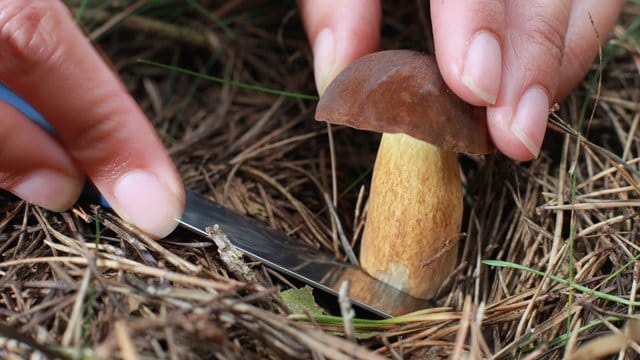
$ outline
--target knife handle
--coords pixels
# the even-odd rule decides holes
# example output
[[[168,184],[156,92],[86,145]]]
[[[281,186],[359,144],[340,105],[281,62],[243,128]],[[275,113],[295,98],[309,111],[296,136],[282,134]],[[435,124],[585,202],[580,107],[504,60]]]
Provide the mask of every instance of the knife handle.
[[[24,116],[52,136],[52,137],[57,138],[55,131],[46,119],[32,106],[26,101],[16,94],[2,83],[0,83],[0,100],[8,104],[20,112]],[[96,200],[103,206],[110,207],[105,198],[101,196],[93,184],[87,182],[83,191],[82,198]]]

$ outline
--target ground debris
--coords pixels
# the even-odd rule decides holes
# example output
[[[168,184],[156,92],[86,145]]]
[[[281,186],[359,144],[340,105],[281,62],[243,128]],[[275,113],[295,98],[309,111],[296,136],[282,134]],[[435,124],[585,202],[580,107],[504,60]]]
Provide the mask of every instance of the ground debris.
[[[251,267],[246,264],[243,258],[243,254],[232,244],[226,235],[218,225],[214,225],[205,229],[209,237],[217,246],[221,261],[225,264],[228,270],[237,278],[246,282],[255,282],[257,279],[255,272]]]
[[[315,290],[305,289],[305,303],[289,315],[279,293],[301,285],[259,263],[249,263],[229,244],[223,229],[212,229],[212,240],[179,230],[165,239],[151,239],[106,210],[81,202],[65,214],[54,213],[29,205],[4,192],[0,193],[0,331],[0,358],[41,358],[48,348],[72,358],[211,359],[443,359],[455,356],[473,359],[560,359],[588,348],[602,350],[613,343],[630,358],[639,358],[637,340],[624,330],[637,317],[640,268],[638,264],[640,224],[635,208],[640,206],[639,61],[637,19],[640,7],[630,1],[611,41],[601,38],[607,63],[600,78],[597,62],[583,84],[552,112],[546,140],[539,157],[530,163],[515,163],[499,155],[460,156],[466,209],[458,265],[433,301],[434,307],[391,320],[362,319],[359,313],[346,324]],[[144,111],[172,156],[186,187],[242,215],[253,218],[343,262],[356,253],[366,214],[369,180],[379,135],[315,122],[313,118],[316,103],[311,50],[292,1],[67,1],[81,25],[113,63],[113,67]],[[382,49],[413,48],[424,52],[431,34],[426,1],[383,2]],[[219,82],[138,62],[138,58],[219,77]],[[240,84],[286,91],[277,95],[236,85]],[[319,304],[323,311],[310,311]]]
[[[611,334],[602,335],[588,341],[584,344],[576,351],[568,357],[568,360],[585,360],[598,359],[624,352],[628,347],[632,346],[636,352],[640,351],[640,346],[637,344],[640,343],[640,319],[630,319],[622,330],[617,330]]]

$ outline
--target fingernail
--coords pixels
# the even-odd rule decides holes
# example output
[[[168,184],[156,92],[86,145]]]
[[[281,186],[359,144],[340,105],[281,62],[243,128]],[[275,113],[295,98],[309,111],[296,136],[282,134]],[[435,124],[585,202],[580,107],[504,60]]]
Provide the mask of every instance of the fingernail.
[[[528,89],[521,97],[510,125],[510,130],[531,153],[535,158],[539,154],[546,127],[549,108],[549,99],[546,92],[537,85]]]
[[[62,211],[66,210],[73,205],[78,198],[82,189],[83,185],[82,181],[61,174],[51,170],[37,170],[27,175],[16,185],[11,190],[12,193],[26,201],[53,211]]]
[[[165,184],[154,174],[141,170],[134,170],[121,176],[116,182],[113,189],[115,200],[111,205],[122,218],[149,234],[159,238],[165,237],[174,230],[177,225],[177,221],[183,210],[181,201],[178,197],[178,192]]]
[[[473,36],[468,48],[462,76],[462,82],[477,96],[489,104],[495,104],[500,86],[501,78],[502,61],[501,48],[497,39],[491,34],[485,31],[480,31]]]
[[[316,84],[319,94],[322,94],[332,79],[332,74],[335,67],[336,56],[335,43],[335,39],[333,31],[329,28],[325,28],[318,33],[313,45],[314,67],[314,73]]]

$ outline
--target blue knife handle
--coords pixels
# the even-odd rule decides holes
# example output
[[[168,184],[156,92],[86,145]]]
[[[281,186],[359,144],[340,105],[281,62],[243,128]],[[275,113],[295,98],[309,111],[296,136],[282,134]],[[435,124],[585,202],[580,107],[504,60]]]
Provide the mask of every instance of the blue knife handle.
[[[10,105],[17,110],[23,115],[55,138],[57,138],[55,131],[51,125],[47,121],[35,108],[4,85],[5,84],[0,83],[0,100]],[[109,207],[108,203],[104,197],[100,196],[100,204],[106,207]]]
[[[0,83],[0,99],[13,107],[20,112],[26,117],[51,135],[55,137],[56,136],[55,132],[51,126],[38,111],[23,99],[17,95],[4,85]]]

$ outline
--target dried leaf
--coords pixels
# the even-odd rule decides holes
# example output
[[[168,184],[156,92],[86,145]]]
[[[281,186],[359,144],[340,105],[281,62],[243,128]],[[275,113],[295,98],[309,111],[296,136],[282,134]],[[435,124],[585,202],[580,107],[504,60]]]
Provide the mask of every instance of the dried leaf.
[[[313,289],[310,287],[305,285],[304,287],[296,289],[291,289],[281,292],[280,295],[284,303],[288,307],[292,314],[304,314],[308,313],[312,315],[323,315],[324,313],[322,309],[316,304],[313,294]]]

